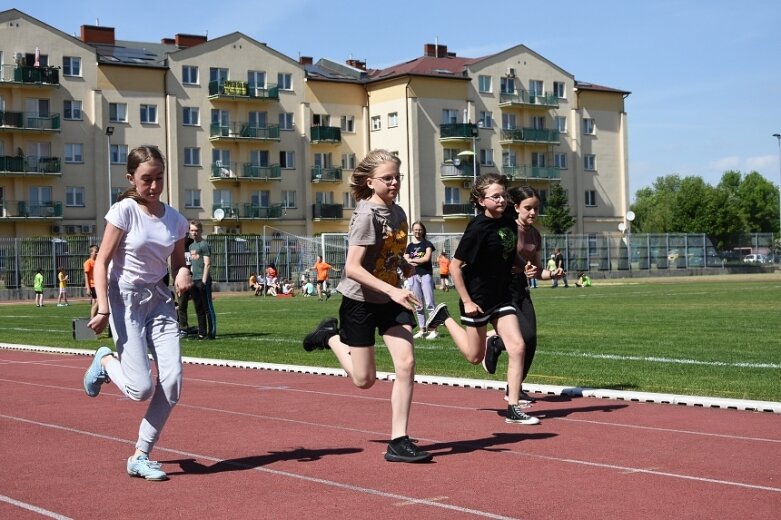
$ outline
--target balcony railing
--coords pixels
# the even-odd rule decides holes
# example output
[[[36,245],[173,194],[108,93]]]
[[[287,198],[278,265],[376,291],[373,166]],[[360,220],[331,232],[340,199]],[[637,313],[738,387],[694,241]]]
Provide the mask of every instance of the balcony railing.
[[[266,127],[260,127],[252,126],[247,122],[229,122],[227,125],[217,124],[210,125],[210,140],[229,139],[275,140],[280,140],[280,134],[279,125],[270,125]]]
[[[333,204],[317,203],[312,205],[313,219],[339,219],[343,218],[343,204]]]
[[[27,112],[0,111],[0,130],[14,129],[31,130],[60,131],[60,115],[57,113],[46,116],[42,116],[35,113]]]
[[[440,140],[449,139],[471,139],[478,136],[478,128],[476,124],[470,123],[459,124],[457,123],[451,123],[449,124],[440,124]]]
[[[560,142],[560,131],[554,130],[527,128],[518,128],[514,129],[501,129],[501,142],[524,143],[536,143],[555,144]]]
[[[0,82],[7,83],[29,84],[39,86],[59,86],[59,68],[55,67],[40,67],[28,66],[6,65],[0,65]]]
[[[233,98],[245,98],[249,100],[279,100],[279,90],[277,85],[270,85],[267,87],[254,86],[244,81],[229,81],[211,81],[209,84],[209,97],[213,99],[222,97]]]
[[[215,203],[212,207],[212,216],[217,209],[221,209],[223,212],[223,219],[236,219],[240,217],[240,209],[238,204]]]
[[[540,167],[528,165],[521,165],[517,166],[502,166],[502,173],[512,180],[560,180],[561,176],[560,169],[556,167]]]
[[[62,218],[62,202],[42,202],[19,201],[17,203],[17,212],[19,217],[32,218]]]
[[[250,163],[244,163],[242,170],[241,178],[265,180],[281,180],[281,167],[279,164],[275,164],[266,166],[261,166]]]
[[[272,219],[279,219],[283,217],[284,212],[284,208],[282,204],[273,204],[270,206],[261,206],[249,203],[245,203],[243,206],[243,211],[241,218]]]
[[[441,164],[440,171],[443,180],[452,179],[472,178],[475,174],[474,167],[471,162],[467,163],[462,162],[459,166],[449,162]],[[477,164],[476,172],[476,176],[480,176],[480,164]]]
[[[443,211],[443,215],[448,216],[453,216],[458,215],[469,216],[474,215],[475,211],[473,206],[469,203],[463,204],[459,203],[459,204],[446,203],[442,205]]]
[[[311,169],[311,182],[342,182],[342,168],[327,168],[316,166]]]
[[[18,156],[0,156],[0,174],[5,175],[60,175],[62,171],[60,157]]]
[[[319,126],[310,126],[311,137],[311,141],[313,144],[322,143],[341,143],[341,127]]]
[[[557,108],[559,105],[558,97],[554,94],[550,93],[538,94],[531,93],[527,91],[521,91],[517,93],[500,93],[500,106],[507,105],[519,105],[537,107],[548,109],[549,108]]]

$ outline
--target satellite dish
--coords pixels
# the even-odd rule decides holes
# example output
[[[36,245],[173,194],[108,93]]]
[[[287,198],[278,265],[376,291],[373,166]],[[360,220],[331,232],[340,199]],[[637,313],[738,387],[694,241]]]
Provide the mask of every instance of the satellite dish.
[[[628,211],[626,214],[626,220],[630,222],[632,222],[635,218],[636,214],[632,211]]]
[[[225,216],[225,212],[222,208],[218,208],[214,210],[213,214],[213,218],[218,221],[222,221]]]
[[[624,232],[626,229],[626,224],[622,222],[618,224],[618,227],[619,231]]]

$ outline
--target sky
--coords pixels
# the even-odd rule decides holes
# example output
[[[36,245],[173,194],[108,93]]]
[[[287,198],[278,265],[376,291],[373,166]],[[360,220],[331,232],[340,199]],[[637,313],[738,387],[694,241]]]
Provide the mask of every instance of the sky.
[[[624,103],[628,118],[630,201],[637,191],[665,175],[699,176],[715,187],[725,171],[758,172],[775,185],[781,184],[781,149],[773,134],[781,132],[781,0],[561,0],[545,2],[523,0],[485,3],[473,0],[395,0],[391,2],[372,0],[276,0],[189,0],[185,3],[141,0],[110,2],[103,0],[0,0],[0,10],[15,8],[69,34],[77,36],[82,24],[114,27],[117,39],[155,42],[178,33],[208,35],[209,40],[238,30],[295,60],[301,55],[343,62],[351,58],[366,61],[369,68],[381,68],[421,57],[424,44],[438,42],[461,57],[481,57],[523,44],[580,80],[631,92]]]

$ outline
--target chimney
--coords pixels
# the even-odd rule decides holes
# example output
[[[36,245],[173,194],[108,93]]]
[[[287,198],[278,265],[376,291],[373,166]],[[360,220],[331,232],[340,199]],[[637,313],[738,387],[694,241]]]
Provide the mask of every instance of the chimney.
[[[89,25],[81,25],[80,38],[82,42],[89,44],[100,44],[115,45],[115,29],[112,27],[105,27]]]
[[[346,62],[347,65],[354,68],[364,71],[366,71],[366,61],[364,61],[353,59],[348,59]]]
[[[455,53],[448,53],[446,45],[434,44],[429,43],[424,45],[424,56],[431,57],[435,57],[440,58],[448,56],[455,56]]]
[[[304,65],[312,65],[313,63],[313,57],[305,56],[300,56],[299,59],[299,64]]]
[[[175,45],[175,39],[173,38],[162,38],[161,40],[161,44],[166,45]]]
[[[203,43],[207,42],[207,36],[194,35],[184,34],[175,34],[175,45],[181,48],[187,48]]]

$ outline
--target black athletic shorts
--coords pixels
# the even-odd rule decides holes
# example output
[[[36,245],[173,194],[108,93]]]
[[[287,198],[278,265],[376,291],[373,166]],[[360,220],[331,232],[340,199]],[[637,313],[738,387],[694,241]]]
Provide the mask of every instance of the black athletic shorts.
[[[414,327],[416,323],[413,313],[394,301],[382,304],[369,303],[348,298],[343,296],[339,312],[340,317],[339,324],[341,341],[345,344],[352,347],[371,347],[375,345],[375,334],[377,330],[382,336],[391,328],[398,325],[410,325]]]

